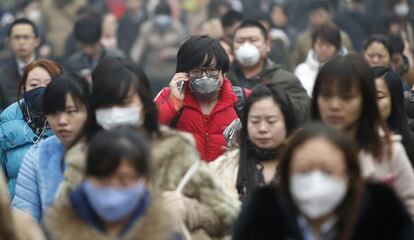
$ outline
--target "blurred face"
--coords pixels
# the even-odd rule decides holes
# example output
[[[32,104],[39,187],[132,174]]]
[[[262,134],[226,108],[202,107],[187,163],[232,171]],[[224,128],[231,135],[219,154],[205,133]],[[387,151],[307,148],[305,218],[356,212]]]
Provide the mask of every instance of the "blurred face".
[[[290,170],[290,175],[295,174],[309,173],[313,171],[319,171],[345,180],[347,177],[347,172],[344,154],[343,154],[341,150],[331,143],[326,139],[321,137],[317,137],[306,141],[306,142],[301,145],[293,152],[292,156],[292,160]]]
[[[404,59],[402,55],[403,54],[397,53],[393,53],[395,54],[392,54],[391,64],[394,69],[399,69],[404,63]]]
[[[374,42],[365,50],[364,55],[365,59],[367,60],[371,67],[378,66],[388,66],[390,63],[390,56],[387,50],[383,44],[378,42]]]
[[[318,10],[314,10],[310,13],[309,18],[311,26],[315,28],[316,27],[321,25],[329,21],[330,21],[330,16],[328,12],[326,10],[322,9],[316,9]]]
[[[236,50],[246,42],[248,42],[253,45],[259,50],[261,59],[263,59],[267,58],[267,56],[271,49],[270,41],[264,38],[259,28],[253,27],[248,27],[237,30],[235,33],[233,44],[234,49]]]
[[[99,57],[101,53],[102,49],[99,41],[98,43],[94,44],[80,44],[80,46],[82,50],[88,57],[93,58]]]
[[[277,104],[269,97],[260,100],[252,104],[248,115],[248,119],[247,126],[248,136],[251,142],[260,148],[266,149],[270,149],[274,148],[278,146],[284,142],[286,138],[286,129],[285,120],[283,114]]]
[[[283,27],[287,25],[288,19],[284,12],[283,11],[281,7],[274,7],[271,13],[271,20],[274,25],[278,27]]]
[[[128,9],[132,11],[138,11],[141,7],[144,0],[128,0],[126,1],[127,7]]]
[[[380,77],[375,79],[375,83],[377,96],[377,102],[380,112],[381,116],[385,121],[390,116],[391,110],[391,98],[389,90],[384,78]]]
[[[39,46],[39,40],[36,36],[31,25],[27,24],[18,24],[13,27],[8,42],[9,46],[16,56],[17,57],[22,60],[25,61],[33,57],[35,53],[35,49]]]
[[[88,176],[87,179],[91,181],[91,183],[97,187],[103,187],[124,188],[131,187],[137,184],[141,178],[141,177],[131,165],[127,160],[122,160],[119,165],[117,170],[111,175],[107,177],[98,178],[96,177]]]
[[[335,46],[331,43],[320,38],[317,38],[313,46],[314,50],[319,62],[323,63],[327,61],[329,59],[334,56],[337,50]]]
[[[35,88],[40,87],[45,87],[49,84],[51,80],[51,76],[50,75],[44,68],[40,67],[36,67],[33,69],[28,73],[26,82],[24,87],[25,91],[29,91]]]
[[[231,47],[228,43],[224,41],[220,41],[220,45],[222,46],[229,58],[230,62],[233,62],[233,53]]]
[[[57,112],[46,116],[50,126],[52,130],[62,143],[65,147],[69,147],[80,133],[85,123],[87,118],[87,114],[86,107],[79,103],[77,107],[71,95],[67,94],[66,99],[65,110],[61,112]]]
[[[350,131],[355,130],[359,120],[362,110],[362,96],[360,92],[355,89],[348,93],[344,93],[337,89],[332,89],[332,91],[328,93],[321,92],[317,98],[317,102],[320,114],[322,121],[344,131]]]

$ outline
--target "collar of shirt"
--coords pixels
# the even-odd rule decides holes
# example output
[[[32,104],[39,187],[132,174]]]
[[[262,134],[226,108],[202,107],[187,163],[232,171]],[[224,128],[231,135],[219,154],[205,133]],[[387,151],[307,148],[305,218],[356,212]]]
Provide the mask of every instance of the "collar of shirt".
[[[22,76],[24,71],[24,68],[30,63],[36,59],[34,58],[32,59],[26,63],[22,61],[18,58],[16,58],[17,68],[19,75]]]
[[[299,228],[299,229],[302,234],[304,240],[330,240],[335,239],[336,235],[336,231],[335,226],[337,222],[337,218],[334,216],[330,218],[321,225],[320,230],[320,235],[317,239],[314,235],[311,227],[307,220],[302,216],[301,215],[297,217],[297,221]]]

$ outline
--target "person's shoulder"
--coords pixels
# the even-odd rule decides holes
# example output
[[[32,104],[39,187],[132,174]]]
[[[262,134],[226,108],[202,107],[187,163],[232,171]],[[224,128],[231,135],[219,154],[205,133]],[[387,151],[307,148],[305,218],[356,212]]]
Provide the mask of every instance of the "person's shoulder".
[[[6,122],[16,120],[22,120],[23,118],[23,114],[21,110],[20,106],[18,102],[15,102],[7,107],[1,114],[0,117],[0,123],[3,124]]]

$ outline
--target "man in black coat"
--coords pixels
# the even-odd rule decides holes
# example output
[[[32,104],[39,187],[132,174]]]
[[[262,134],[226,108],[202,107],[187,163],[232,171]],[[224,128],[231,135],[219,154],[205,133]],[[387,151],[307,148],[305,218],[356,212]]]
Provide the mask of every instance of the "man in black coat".
[[[7,33],[7,44],[12,52],[12,57],[5,62],[0,68],[0,112],[9,105],[17,100],[17,90],[25,66],[36,59],[36,49],[40,43],[37,26],[34,23],[27,19],[22,18],[20,19],[16,19],[10,26]]]

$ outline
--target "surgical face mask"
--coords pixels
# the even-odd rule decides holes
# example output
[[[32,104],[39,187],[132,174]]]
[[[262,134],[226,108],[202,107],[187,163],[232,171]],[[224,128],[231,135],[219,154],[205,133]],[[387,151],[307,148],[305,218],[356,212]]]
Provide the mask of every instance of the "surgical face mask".
[[[238,48],[235,52],[235,56],[239,63],[243,65],[244,66],[251,67],[255,65],[256,65],[259,60],[260,56],[260,53],[258,48],[252,44],[248,42],[246,42]]]
[[[105,187],[99,187],[95,186],[88,180],[86,180],[82,187],[85,194],[92,208],[96,213],[99,217],[108,223],[113,223],[123,219],[129,216],[138,206],[147,193],[147,189],[144,180],[141,180],[136,184],[130,187],[123,188]]]
[[[295,203],[301,212],[310,219],[317,219],[334,211],[345,197],[347,190],[347,184],[344,180],[319,171],[312,171],[314,172],[299,174],[293,174],[290,178],[290,192]]]
[[[158,14],[160,15],[156,15],[154,21],[156,26],[163,28],[164,27],[168,26],[170,24],[171,20],[170,16],[166,14]]]
[[[410,10],[409,5],[406,3],[399,3],[394,6],[394,10],[397,15],[401,17],[404,17],[408,15]]]
[[[217,95],[220,89],[219,80],[215,78],[208,76],[203,76],[203,77],[190,80],[189,85],[190,89],[197,99],[202,100],[209,100],[213,98],[213,97]]]
[[[99,109],[95,111],[96,120],[99,125],[106,130],[112,129],[118,126],[130,125],[136,127],[141,127],[142,123],[141,116],[141,108],[136,107],[124,108],[115,107],[113,108],[103,109]]]

